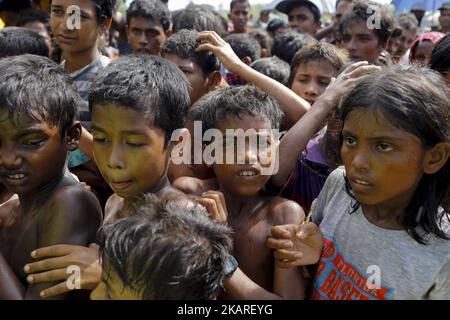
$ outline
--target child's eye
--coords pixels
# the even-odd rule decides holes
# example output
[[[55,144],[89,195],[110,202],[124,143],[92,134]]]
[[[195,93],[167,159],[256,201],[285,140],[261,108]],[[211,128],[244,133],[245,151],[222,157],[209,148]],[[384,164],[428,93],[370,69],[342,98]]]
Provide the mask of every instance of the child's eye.
[[[378,149],[383,152],[388,152],[393,150],[393,149],[392,145],[384,143],[379,143],[377,146]]]
[[[95,143],[101,144],[109,142],[106,138],[98,137],[94,137],[93,140],[94,144]]]
[[[346,145],[351,147],[356,145],[356,139],[355,139],[351,137],[346,137],[345,136],[344,141]]]
[[[145,145],[144,143],[131,142],[127,141],[129,142],[126,142],[126,144],[132,147],[141,147]]]
[[[52,9],[52,14],[58,15],[63,14],[63,10],[59,9]]]
[[[37,140],[31,140],[25,141],[22,143],[26,146],[31,147],[37,147],[42,146],[45,140],[46,139],[41,139]]]

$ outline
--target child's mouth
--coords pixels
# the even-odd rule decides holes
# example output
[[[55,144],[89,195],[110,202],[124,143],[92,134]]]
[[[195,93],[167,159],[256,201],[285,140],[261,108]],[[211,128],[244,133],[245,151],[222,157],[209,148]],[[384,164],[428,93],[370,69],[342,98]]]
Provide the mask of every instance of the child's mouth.
[[[237,175],[240,177],[256,177],[260,175],[259,170],[258,170],[254,168],[249,168],[251,169],[245,169],[238,172]]]
[[[112,182],[110,184],[112,188],[112,189],[117,190],[123,190],[127,188],[133,184],[133,180],[127,180],[129,181]]]

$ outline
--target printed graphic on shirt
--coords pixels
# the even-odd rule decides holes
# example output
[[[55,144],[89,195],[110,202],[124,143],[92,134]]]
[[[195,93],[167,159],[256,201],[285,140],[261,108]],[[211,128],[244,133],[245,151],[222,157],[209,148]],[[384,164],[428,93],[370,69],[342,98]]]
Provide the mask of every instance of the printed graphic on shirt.
[[[334,238],[324,233],[324,247],[314,281],[313,288],[312,299],[321,300],[388,300],[394,289],[390,288],[383,284],[373,280],[371,277],[363,272],[357,267],[345,260]]]

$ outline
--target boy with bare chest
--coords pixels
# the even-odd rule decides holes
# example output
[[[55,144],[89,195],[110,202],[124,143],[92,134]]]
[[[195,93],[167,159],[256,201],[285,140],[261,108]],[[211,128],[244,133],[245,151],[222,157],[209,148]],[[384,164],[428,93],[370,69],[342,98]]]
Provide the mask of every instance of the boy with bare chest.
[[[95,196],[86,190],[69,174],[65,165],[68,151],[77,148],[81,132],[81,125],[75,120],[79,98],[61,68],[46,58],[29,55],[1,59],[0,65],[0,179],[9,191],[18,195],[18,201],[13,199],[3,203],[0,220],[0,299],[38,299],[42,288],[50,283],[28,285],[23,267],[32,260],[30,253],[37,248],[60,243],[86,245],[95,239],[96,232],[101,223],[101,208]],[[46,93],[43,99],[42,91]]]

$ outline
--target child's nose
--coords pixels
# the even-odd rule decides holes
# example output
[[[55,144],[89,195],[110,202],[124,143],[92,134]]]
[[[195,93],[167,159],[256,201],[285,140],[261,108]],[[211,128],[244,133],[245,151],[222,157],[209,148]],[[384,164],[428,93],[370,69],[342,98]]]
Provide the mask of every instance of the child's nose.
[[[362,170],[369,170],[370,168],[370,162],[365,152],[356,152],[352,160],[352,165],[355,169]]]
[[[123,156],[122,148],[120,147],[115,147],[111,152],[108,161],[108,166],[112,169],[121,169],[125,168],[125,162]]]
[[[20,167],[21,162],[21,158],[17,153],[10,149],[2,148],[0,151],[0,163],[4,168],[9,169],[15,169],[19,167]]]

